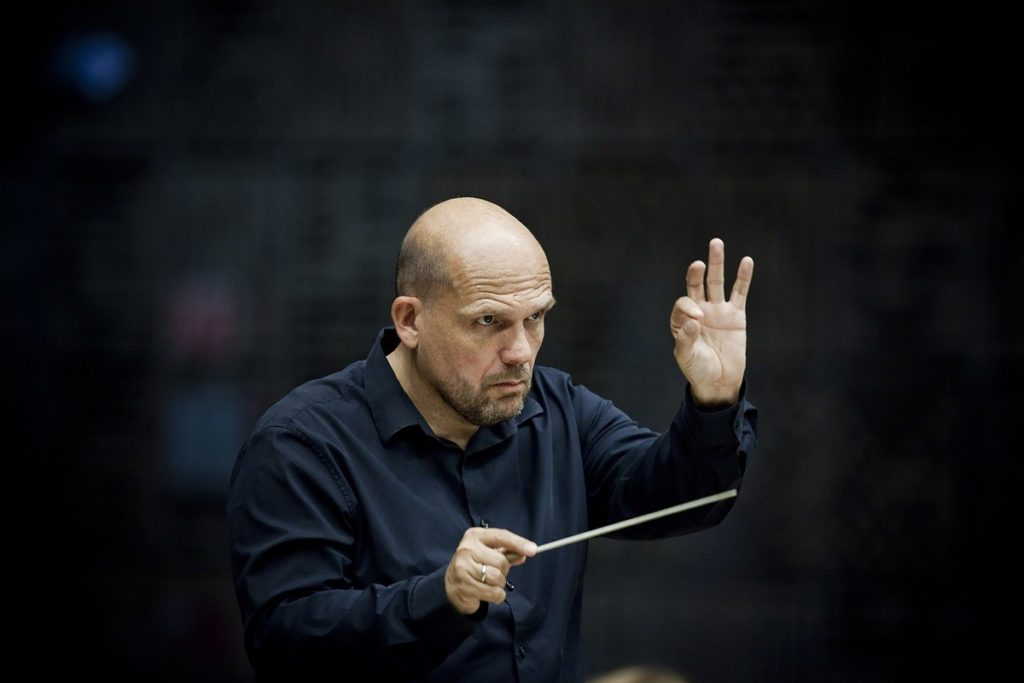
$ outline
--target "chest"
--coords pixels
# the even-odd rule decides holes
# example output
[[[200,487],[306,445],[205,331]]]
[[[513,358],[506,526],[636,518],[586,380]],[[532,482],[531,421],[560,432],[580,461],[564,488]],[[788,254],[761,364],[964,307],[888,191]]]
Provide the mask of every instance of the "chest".
[[[360,512],[357,572],[368,580],[385,582],[413,575],[428,573],[447,563],[467,528],[474,526],[500,527],[540,543],[585,530],[587,525],[586,494],[579,447],[573,439],[532,424],[496,442],[465,452],[451,445],[429,437],[405,440],[379,454],[364,453],[348,462],[348,481],[353,482]]]

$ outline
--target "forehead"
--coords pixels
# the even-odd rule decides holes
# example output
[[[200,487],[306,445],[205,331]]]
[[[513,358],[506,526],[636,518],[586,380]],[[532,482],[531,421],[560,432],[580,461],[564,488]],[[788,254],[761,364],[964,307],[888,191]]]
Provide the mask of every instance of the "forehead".
[[[460,260],[453,269],[450,299],[457,310],[469,313],[494,309],[535,309],[548,306],[553,302],[551,274],[545,258],[530,254],[517,254],[510,252],[496,252],[489,257],[470,260]]]

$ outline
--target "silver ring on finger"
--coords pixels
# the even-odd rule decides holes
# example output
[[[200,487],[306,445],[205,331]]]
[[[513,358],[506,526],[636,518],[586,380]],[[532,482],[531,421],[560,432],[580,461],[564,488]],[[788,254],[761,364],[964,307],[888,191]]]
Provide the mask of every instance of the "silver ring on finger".
[[[486,584],[486,580],[488,569],[487,565],[481,564],[481,572],[480,581]]]

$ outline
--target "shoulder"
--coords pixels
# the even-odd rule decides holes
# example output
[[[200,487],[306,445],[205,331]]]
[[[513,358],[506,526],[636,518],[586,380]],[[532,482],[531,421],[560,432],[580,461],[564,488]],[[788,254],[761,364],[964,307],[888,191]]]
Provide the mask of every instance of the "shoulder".
[[[540,401],[544,402],[554,399],[571,398],[574,386],[571,376],[567,372],[554,368],[543,366],[535,366],[533,373],[533,392]]]
[[[337,445],[347,440],[365,439],[369,429],[373,429],[365,399],[363,361],[359,361],[336,373],[308,381],[290,391],[265,412],[248,435],[238,452],[232,476],[232,490],[247,489],[255,481],[264,482],[259,486],[268,486],[267,482],[293,482],[296,470],[306,473],[301,479],[314,481],[327,476],[339,486],[343,485],[336,460]]]
[[[534,367],[533,378],[535,385],[546,387],[556,387],[573,383],[571,377],[567,372],[551,367],[538,365]]]
[[[571,375],[564,371],[554,368],[543,366],[536,366],[533,375],[534,392],[538,401],[548,407],[552,402],[577,409],[592,406],[595,402],[599,403],[606,401],[583,385],[575,383]]]
[[[254,434],[267,430],[281,429],[303,433],[315,431],[317,426],[322,426],[325,420],[331,422],[341,419],[350,419],[365,410],[365,361],[358,361],[335,373],[307,381],[293,389],[270,407],[258,420],[253,431]]]

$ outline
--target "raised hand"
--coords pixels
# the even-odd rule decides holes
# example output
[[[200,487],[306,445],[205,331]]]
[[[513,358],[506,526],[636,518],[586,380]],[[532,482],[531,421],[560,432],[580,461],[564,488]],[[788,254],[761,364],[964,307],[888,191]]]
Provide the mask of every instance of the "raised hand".
[[[701,261],[691,262],[686,275],[687,295],[676,300],[670,319],[670,326],[675,342],[674,354],[679,367],[690,384],[691,392],[698,404],[709,406],[737,403],[745,369],[746,349],[746,327],[745,302],[752,278],[754,263],[749,256],[741,260],[729,300],[724,299],[724,243],[720,238],[710,240],[708,265]],[[708,282],[705,288],[705,270]]]

